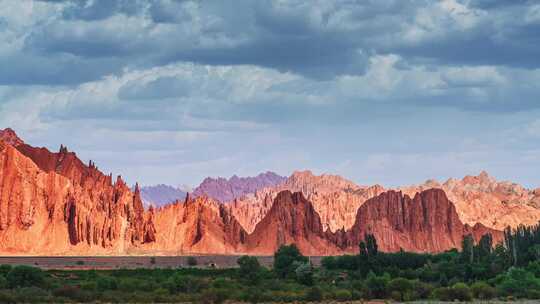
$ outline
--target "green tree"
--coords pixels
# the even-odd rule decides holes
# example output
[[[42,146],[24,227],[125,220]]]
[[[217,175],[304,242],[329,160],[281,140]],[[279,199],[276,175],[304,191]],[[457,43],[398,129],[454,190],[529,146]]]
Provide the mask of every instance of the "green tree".
[[[413,289],[413,285],[412,282],[404,278],[396,278],[389,281],[387,289],[392,293],[392,292],[396,293],[399,297],[398,301],[404,301],[404,295],[408,292],[409,292]]]
[[[471,234],[464,236],[462,242],[461,262],[472,264],[474,261],[474,240]]]
[[[295,272],[297,281],[302,284],[310,286],[313,284],[313,269],[310,263],[300,263],[296,262],[294,263],[298,265],[296,268]]]
[[[287,276],[294,275],[295,270],[294,263],[296,262],[305,263],[309,262],[307,258],[301,254],[296,245],[292,244],[287,246],[281,246],[278,250],[274,255],[274,270],[277,275],[282,278],[286,278]]]
[[[374,235],[372,234],[366,234],[365,237],[366,243],[366,247],[367,253],[369,257],[373,257],[377,256],[378,252],[378,247],[376,239]]]
[[[118,286],[116,279],[112,277],[106,276],[99,276],[96,280],[97,289],[101,291],[111,290],[115,290],[119,287]]]
[[[387,288],[389,281],[390,280],[388,275],[380,276],[376,276],[373,272],[369,272],[366,279],[366,286],[368,289],[373,298],[385,298],[387,295]]]
[[[237,261],[239,268],[239,274],[241,278],[245,279],[249,282],[256,284],[259,281],[261,268],[260,264],[257,258],[248,256],[241,256]]]
[[[485,300],[493,299],[496,295],[497,294],[496,289],[484,282],[480,281],[479,282],[475,282],[471,287],[472,295],[473,293],[474,298],[478,299]]]
[[[315,302],[320,301],[323,299],[323,295],[321,290],[320,287],[316,286],[309,288],[306,294],[305,298],[307,301],[311,301]]]
[[[27,287],[34,286],[38,287],[43,285],[45,277],[44,273],[41,269],[23,265],[12,267],[6,277],[9,287],[13,288],[18,287]]]
[[[492,235],[489,233],[482,236],[478,244],[478,258],[481,259],[489,259],[491,255],[493,247],[493,242]]]

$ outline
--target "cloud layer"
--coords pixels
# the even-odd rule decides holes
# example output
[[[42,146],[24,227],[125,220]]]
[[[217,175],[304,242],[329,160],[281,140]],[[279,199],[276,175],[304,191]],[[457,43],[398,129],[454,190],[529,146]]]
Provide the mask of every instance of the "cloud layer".
[[[218,1],[143,0],[31,1],[0,0],[0,67],[0,122],[17,129],[29,142],[56,148],[61,142],[102,164],[103,169],[125,174],[131,182],[194,184],[207,175],[253,174],[270,169],[286,175],[295,169],[310,168],[318,172],[341,173],[362,183],[402,184],[433,177],[459,176],[485,169],[496,175],[538,187],[540,177],[533,169],[539,166],[538,119],[540,112],[540,5],[533,1],[402,1],[398,0],[356,1],[240,0],[233,3]]]

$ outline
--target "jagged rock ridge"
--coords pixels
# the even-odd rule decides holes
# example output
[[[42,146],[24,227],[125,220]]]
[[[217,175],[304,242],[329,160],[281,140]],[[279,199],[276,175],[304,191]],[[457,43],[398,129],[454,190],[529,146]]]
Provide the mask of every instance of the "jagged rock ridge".
[[[335,175],[324,174],[319,176],[315,175],[310,171],[296,171],[283,183],[274,187],[269,187],[261,189],[252,194],[248,194],[233,201],[230,205],[231,212],[248,232],[252,232],[255,229],[255,225],[263,218],[270,209],[273,200],[281,191],[288,190],[292,192],[302,192],[307,199],[312,202],[321,219],[324,230],[336,231],[340,229],[350,229],[354,223],[356,212],[359,206],[368,199],[377,195],[383,192],[384,188],[379,185],[369,186],[360,186],[339,176]]]
[[[508,226],[515,227],[521,224],[528,225],[534,225],[540,221],[540,191],[527,189],[518,184],[506,181],[500,182],[491,177],[487,172],[483,171],[478,176],[465,176],[462,180],[453,179],[449,179],[442,184],[434,180],[430,180],[421,185],[405,187],[401,188],[402,191],[410,195],[427,189],[434,188],[443,189],[450,199],[455,205],[460,219],[465,223],[472,225],[479,223],[491,228],[502,230]]]
[[[119,254],[125,252],[127,248],[151,241],[148,230],[152,230],[152,222],[147,223],[138,187],[133,194],[119,176],[113,185],[111,175],[103,175],[91,161],[87,167],[74,154],[62,146],[58,153],[53,153],[44,148],[37,148],[21,143],[14,146],[2,140],[0,144],[0,222],[0,253],[5,254]]]
[[[249,193],[253,193],[262,188],[275,186],[281,184],[285,179],[285,177],[280,176],[273,172],[265,172],[267,173],[262,173],[254,177],[239,177],[235,175],[228,179],[220,177],[218,178],[206,178],[198,187],[194,189],[193,194],[194,197],[205,195],[221,202],[228,202],[245,195]]]

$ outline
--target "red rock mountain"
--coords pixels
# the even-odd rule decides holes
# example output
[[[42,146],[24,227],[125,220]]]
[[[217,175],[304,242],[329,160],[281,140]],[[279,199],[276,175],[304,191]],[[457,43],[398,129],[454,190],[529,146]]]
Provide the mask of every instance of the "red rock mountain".
[[[20,142],[14,146],[0,140],[0,235],[0,254],[122,254],[130,247],[153,241],[147,232],[152,229],[151,223],[145,222],[145,216],[138,190],[133,194],[119,176],[113,185],[111,176],[103,175],[91,162],[89,166],[84,165],[73,153],[62,147],[58,153],[53,153],[44,148],[34,148]]]
[[[365,202],[358,210],[355,223],[351,230],[344,233],[346,237],[344,243],[340,241],[340,246],[356,246],[361,238],[367,233],[373,234],[377,240],[380,250],[385,251],[396,251],[401,250],[417,252],[439,252],[454,248],[460,248],[463,235],[472,234],[477,240],[487,232],[492,233],[495,242],[501,241],[503,236],[501,232],[487,228],[479,224],[472,227],[461,222],[454,205],[447,197],[444,191],[437,189],[429,189],[416,194],[413,198],[400,192],[390,191],[384,193]]]
[[[154,225],[156,229],[156,242],[142,246],[141,251],[157,254],[177,254],[196,253],[203,254],[207,253],[230,254],[241,252],[247,234],[234,218],[228,212],[224,205],[210,198],[203,196],[194,199],[188,196],[183,203],[178,201],[173,204],[156,209],[153,218]]]
[[[257,224],[253,233],[247,236],[246,251],[251,254],[273,254],[281,245],[295,243],[303,253],[311,255],[331,255],[358,252],[359,244],[367,233],[373,234],[376,238],[381,251],[397,251],[401,249],[416,252],[440,252],[454,248],[460,248],[464,235],[472,234],[477,241],[486,233],[491,233],[496,243],[502,241],[503,236],[502,232],[484,227],[480,224],[471,227],[461,222],[452,203],[441,189],[430,189],[417,194],[413,198],[396,191],[385,192],[367,201],[358,209],[354,223],[351,230],[325,231],[318,214],[312,204],[299,192],[282,191],[276,197],[272,206],[262,221]]]
[[[442,186],[432,183],[403,190],[410,195],[395,191],[384,192],[381,186],[364,187],[333,175],[314,176],[310,171],[296,172],[283,183],[277,186],[263,188],[231,203],[222,203],[206,196],[188,197],[183,201],[155,209],[144,210],[138,185],[132,191],[119,176],[113,183],[112,175],[103,175],[91,161],[87,166],[63,145],[58,153],[27,145],[12,132],[0,130],[0,255],[114,255],[137,254],[272,254],[280,245],[296,243],[304,254],[321,255],[357,252],[359,243],[366,233],[374,234],[382,251],[395,251],[401,249],[419,252],[436,252],[460,247],[462,236],[472,233],[477,240],[485,233],[492,233],[496,242],[502,238],[501,232],[481,223],[479,214],[467,212],[475,203],[486,208],[492,207],[484,199],[494,197],[507,202],[488,201],[497,207],[496,214],[519,220],[525,207],[532,210],[538,193],[495,181],[483,174],[477,177],[467,177],[460,181],[449,181]],[[452,196],[460,201],[455,206],[452,202]],[[469,223],[462,219],[471,216]],[[445,193],[445,188],[450,194],[450,200]]]
[[[248,232],[252,232],[258,222],[262,219],[272,206],[272,202],[279,192],[286,190],[293,192],[302,192],[307,199],[313,203],[315,209],[320,216],[324,230],[329,229],[334,232],[340,229],[350,229],[354,223],[356,212],[359,206],[367,200],[383,192],[384,188],[378,185],[370,186],[360,186],[339,176],[326,174],[318,176],[309,171],[296,171],[285,182],[277,186],[265,188],[237,199],[230,206],[231,212]]]
[[[450,179],[442,184],[432,179],[421,185],[405,187],[400,189],[411,196],[420,191],[432,188],[436,188],[443,189],[446,193],[451,201],[455,204],[458,215],[463,222],[472,225],[479,223],[491,228],[502,230],[508,226],[515,227],[521,224],[528,225],[532,225],[537,224],[540,220],[540,191],[536,190],[528,190],[518,184],[506,181],[500,182],[491,177],[486,172],[482,172],[477,176],[467,176],[460,180]]]

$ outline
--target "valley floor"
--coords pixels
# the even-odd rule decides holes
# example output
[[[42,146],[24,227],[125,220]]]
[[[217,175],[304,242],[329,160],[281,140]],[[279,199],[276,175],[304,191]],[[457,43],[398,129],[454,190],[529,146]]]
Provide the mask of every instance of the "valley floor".
[[[197,255],[195,256],[96,256],[68,256],[64,257],[24,256],[5,257],[0,256],[0,265],[4,264],[15,265],[25,265],[37,267],[44,269],[51,269],[66,270],[75,269],[79,270],[90,269],[99,269],[103,270],[118,269],[155,268],[169,268],[186,267],[190,265],[188,260],[192,257],[197,261],[197,267],[204,268],[233,268],[238,266],[237,261],[240,256],[224,255]],[[258,256],[259,263],[264,266],[269,267],[273,264],[273,256]],[[320,265],[322,257],[310,257],[311,262],[316,266]]]

